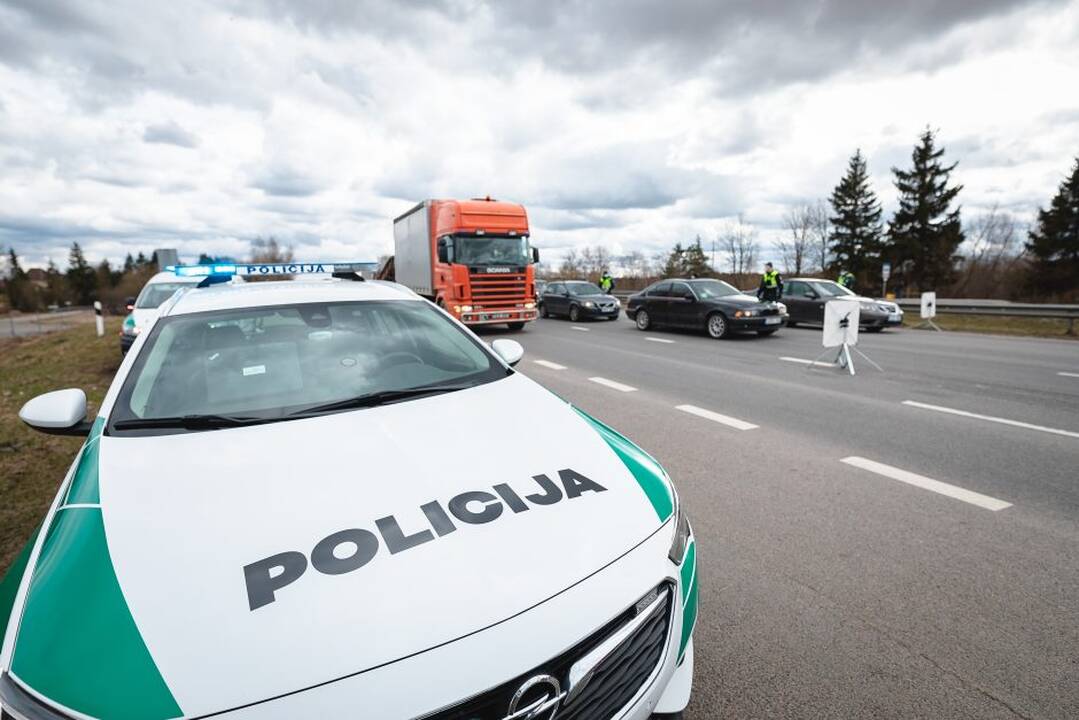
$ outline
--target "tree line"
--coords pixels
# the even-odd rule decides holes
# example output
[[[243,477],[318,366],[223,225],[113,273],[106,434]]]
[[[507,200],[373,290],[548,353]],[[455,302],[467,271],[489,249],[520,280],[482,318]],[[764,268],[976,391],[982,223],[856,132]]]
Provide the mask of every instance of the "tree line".
[[[122,264],[114,266],[106,259],[95,265],[88,262],[79,243],[74,241],[69,251],[67,266],[62,270],[50,259],[45,270],[26,270],[22,268],[15,248],[10,246],[0,262],[0,298],[6,301],[7,308],[25,312],[35,312],[68,305],[85,306],[99,300],[108,311],[121,312],[129,299],[136,297],[144,285],[160,269],[155,253],[128,253]],[[281,244],[273,237],[265,238],[257,237],[252,241],[248,260],[252,262],[290,262],[293,254],[291,247]],[[211,256],[204,253],[199,256],[198,263],[237,262],[234,258],[223,256]]]
[[[1079,300],[1079,158],[1030,228],[1024,228],[1014,216],[995,206],[964,225],[958,200],[963,188],[950,178],[958,163],[945,161],[934,132],[926,128],[913,149],[909,168],[891,168],[899,205],[887,223],[869,175],[865,156],[858,149],[850,158],[845,173],[827,199],[791,207],[783,214],[783,236],[775,243],[776,258],[763,258],[756,229],[741,218],[724,225],[706,245],[699,235],[689,244],[676,243],[672,249],[649,257],[637,251],[616,257],[600,245],[570,251],[548,276],[597,278],[603,269],[616,264],[627,288],[639,287],[658,277],[720,277],[744,289],[756,284],[761,260],[771,260],[788,275],[837,276],[843,269],[855,274],[858,290],[870,294],[893,291],[902,296],[933,289],[943,296],[1044,300],[1066,302]],[[886,288],[881,273],[886,262],[891,268]]]

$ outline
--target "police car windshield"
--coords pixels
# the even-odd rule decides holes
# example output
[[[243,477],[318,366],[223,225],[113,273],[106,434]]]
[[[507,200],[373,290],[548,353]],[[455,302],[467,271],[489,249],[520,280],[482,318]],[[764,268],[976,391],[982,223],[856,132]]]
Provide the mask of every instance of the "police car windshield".
[[[503,265],[522,266],[528,264],[530,260],[528,241],[527,237],[519,236],[514,237],[502,236],[457,236],[455,240],[455,262],[467,265]]]
[[[288,419],[316,410],[319,414],[349,409],[346,401],[364,396],[387,402],[408,401],[416,388],[456,390],[504,378],[509,372],[471,337],[424,301],[401,300],[296,305],[209,312],[163,318],[155,325],[124,384],[110,419],[109,433],[178,432]]]
[[[147,285],[140,293],[134,306],[138,309],[155,309],[172,296],[175,291],[187,287],[193,287],[194,283],[168,282]]]
[[[571,282],[566,284],[567,289],[573,296],[582,296],[599,295],[604,294],[598,286],[589,282]]]
[[[848,289],[836,283],[830,282],[819,281],[811,283],[812,287],[823,297],[827,297],[850,296],[856,294]]]
[[[689,282],[695,292],[700,299],[704,300],[723,297],[740,294],[740,291],[724,281],[708,279],[709,280],[693,280]]]

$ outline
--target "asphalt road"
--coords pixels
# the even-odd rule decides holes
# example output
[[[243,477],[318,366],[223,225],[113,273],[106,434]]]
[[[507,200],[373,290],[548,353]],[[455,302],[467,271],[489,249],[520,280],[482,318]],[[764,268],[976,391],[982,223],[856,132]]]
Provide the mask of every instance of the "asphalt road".
[[[819,329],[790,328],[766,338],[748,336],[721,341],[683,332],[639,332],[625,319],[615,322],[537,321],[515,337],[527,348],[520,370],[622,432],[656,456],[674,477],[700,543],[701,611],[696,636],[696,680],[688,718],[1079,718],[1079,343],[901,330],[863,336],[858,347],[885,369],[883,374],[855,354],[856,376],[780,358],[815,359],[822,351]]]

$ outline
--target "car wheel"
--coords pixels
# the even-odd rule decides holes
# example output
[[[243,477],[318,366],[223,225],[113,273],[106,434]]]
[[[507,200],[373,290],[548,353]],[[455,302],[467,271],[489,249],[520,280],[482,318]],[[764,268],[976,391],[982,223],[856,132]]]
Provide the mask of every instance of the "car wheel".
[[[525,326],[526,322],[512,322],[507,324],[510,331],[515,332],[522,330]]]
[[[636,315],[635,322],[637,329],[644,331],[649,329],[652,325],[650,317],[646,310],[640,308]]]
[[[788,321],[787,323],[787,327],[795,327],[797,326],[797,322],[792,321]]]
[[[541,318],[549,318],[550,316],[546,305],[541,303],[539,307]]]
[[[769,329],[765,330],[758,330],[757,332],[758,336],[763,337],[771,335],[775,333],[778,329]]]
[[[875,327],[868,327],[864,328],[865,331],[871,333],[878,333],[882,331],[884,327],[877,326]]]
[[[725,317],[722,313],[717,312],[708,316],[706,323],[708,334],[715,339],[720,339],[724,337],[728,334],[729,325]]]
[[[578,322],[580,318],[580,311],[578,306],[572,305],[569,312],[569,319],[573,322]]]

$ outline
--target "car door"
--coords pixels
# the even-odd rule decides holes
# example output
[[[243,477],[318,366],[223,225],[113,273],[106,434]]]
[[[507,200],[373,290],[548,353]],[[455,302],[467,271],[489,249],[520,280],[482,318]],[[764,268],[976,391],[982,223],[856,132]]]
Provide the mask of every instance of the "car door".
[[[834,298],[829,295],[821,294],[811,283],[807,283],[807,309],[809,314],[806,320],[807,322],[823,324],[824,320],[825,304],[829,300]]]
[[[698,304],[696,296],[687,283],[677,281],[672,283],[667,303],[667,322],[673,326],[686,328],[699,325],[697,316]]]
[[[668,312],[669,296],[671,287],[671,283],[666,281],[655,284],[647,293],[645,299],[644,306],[652,320],[653,323],[669,323],[667,318]]]
[[[800,281],[789,281],[784,283],[782,301],[787,306],[790,320],[794,322],[808,322],[808,317],[807,307],[808,299],[805,295],[808,285]]]
[[[562,292],[564,292],[564,284],[555,282],[548,284],[543,297],[543,302],[546,307],[548,314],[553,315],[564,313]]]

